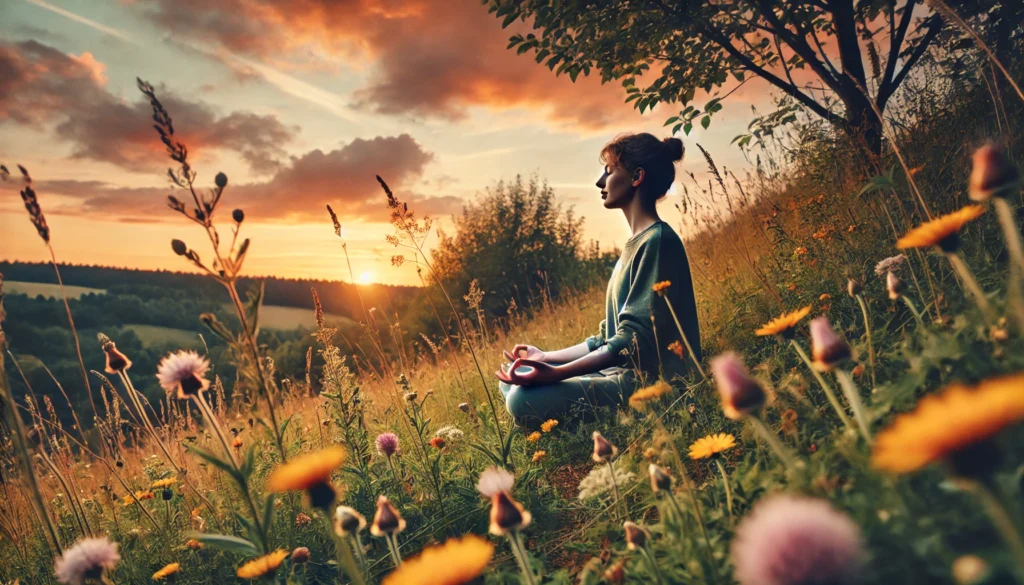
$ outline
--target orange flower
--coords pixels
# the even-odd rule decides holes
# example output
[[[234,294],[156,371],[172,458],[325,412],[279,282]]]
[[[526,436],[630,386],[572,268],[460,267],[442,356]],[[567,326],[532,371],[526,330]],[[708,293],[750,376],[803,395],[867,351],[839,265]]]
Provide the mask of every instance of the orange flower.
[[[779,335],[786,337],[792,337],[792,331],[798,323],[809,314],[811,310],[811,306],[809,305],[793,312],[787,313],[773,319],[754,332],[757,336]]]
[[[669,344],[667,348],[668,350],[676,355],[681,359],[685,358],[684,357],[684,351],[683,345],[677,340]]]
[[[171,563],[156,572],[151,576],[154,581],[159,581],[164,579],[179,572],[180,568],[180,563]]]
[[[662,281],[657,283],[652,286],[652,290],[660,296],[664,296],[664,291],[668,289],[671,285],[671,281]]]
[[[494,545],[482,537],[471,535],[460,538],[447,540],[443,545],[437,545],[425,548],[418,556],[408,559],[383,580],[383,585],[463,585],[472,581],[481,575],[488,565],[493,555]]]
[[[243,442],[241,438],[242,437],[236,437],[233,441],[232,446],[237,449],[241,448],[243,446]]]
[[[433,437],[429,442],[430,445],[436,449],[440,450],[445,448],[446,444],[445,440],[441,437]]]
[[[709,458],[734,447],[736,443],[734,435],[723,433],[706,436],[694,442],[689,448],[689,454],[692,459],[696,460]]]
[[[267,481],[267,490],[275,492],[282,492],[294,490],[304,490],[319,484],[328,483],[332,472],[343,464],[345,457],[345,450],[339,446],[333,446],[318,452],[305,454],[295,458],[274,470]]]
[[[985,211],[985,207],[981,205],[968,205],[959,210],[939,217],[914,228],[897,241],[897,245],[899,249],[919,248],[936,246],[946,253],[954,252],[959,246],[959,234],[964,225],[979,218]]]
[[[280,549],[271,553],[250,561],[241,566],[237,571],[237,576],[242,579],[255,579],[271,573],[275,572],[289,555],[288,551]]]

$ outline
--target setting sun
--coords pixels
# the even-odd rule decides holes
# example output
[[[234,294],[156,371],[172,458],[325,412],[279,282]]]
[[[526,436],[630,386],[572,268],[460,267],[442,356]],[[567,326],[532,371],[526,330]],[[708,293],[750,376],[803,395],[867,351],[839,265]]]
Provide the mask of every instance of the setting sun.
[[[363,271],[359,277],[357,282],[364,285],[372,283],[374,275],[371,271]]]

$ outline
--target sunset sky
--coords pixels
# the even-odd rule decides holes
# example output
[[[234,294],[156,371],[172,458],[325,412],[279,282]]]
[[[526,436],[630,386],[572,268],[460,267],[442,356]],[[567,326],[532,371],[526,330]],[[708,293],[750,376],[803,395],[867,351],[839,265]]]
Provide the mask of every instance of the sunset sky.
[[[171,252],[169,240],[179,237],[209,255],[201,230],[166,208],[168,160],[149,122],[150,109],[135,87],[136,76],[152,82],[174,119],[176,131],[188,146],[201,184],[211,186],[217,170],[231,177],[223,207],[245,209],[244,234],[254,239],[245,273],[350,280],[324,204],[340,212],[357,279],[406,284],[418,283],[412,267],[391,268],[385,200],[373,176],[379,173],[416,212],[443,219],[496,181],[534,173],[551,184],[562,201],[586,217],[586,235],[608,250],[629,236],[620,212],[604,210],[594,184],[601,172],[598,154],[603,145],[621,131],[649,131],[666,137],[663,122],[679,110],[671,103],[643,116],[626,103],[621,85],[582,77],[575,83],[505,48],[510,34],[477,0],[3,0],[0,19],[0,163],[25,165],[33,175],[58,258],[65,262],[187,270],[188,266]],[[693,143],[704,145],[719,163],[737,172],[747,167],[740,151],[728,143],[747,127],[753,106],[768,104],[768,85],[753,82],[728,100],[708,132],[698,128],[683,140],[689,150],[681,168],[703,175],[707,165]],[[13,184],[0,185],[0,259],[40,261],[49,257],[28,219]],[[678,227],[677,195],[669,193],[662,216]]]

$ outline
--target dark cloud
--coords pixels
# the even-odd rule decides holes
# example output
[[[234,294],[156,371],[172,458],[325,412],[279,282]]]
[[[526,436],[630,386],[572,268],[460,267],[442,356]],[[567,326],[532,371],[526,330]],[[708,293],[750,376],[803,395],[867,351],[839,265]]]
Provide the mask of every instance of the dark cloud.
[[[169,161],[151,126],[151,110],[149,104],[141,98],[131,102],[122,101],[106,90],[105,67],[86,52],[81,56],[68,55],[36,41],[18,43],[0,43],[0,124],[7,122],[53,130],[52,135],[72,145],[72,157],[108,162],[129,170],[159,172]],[[161,87],[161,99],[174,118],[181,139],[194,154],[207,150],[224,150],[237,152],[258,175],[269,175],[279,169],[286,155],[283,147],[293,139],[299,129],[283,125],[275,116],[233,111],[225,116],[203,103],[182,98]]]
[[[355,94],[355,106],[382,113],[456,119],[465,115],[467,105],[502,109],[522,107],[540,111],[555,121],[594,130],[639,121],[639,114],[628,104],[623,103],[624,93],[617,84],[602,85],[597,77],[581,78],[574,84],[566,76],[558,77],[527,55],[519,56],[505,48],[510,32],[483,6],[473,1],[415,0],[150,0],[147,6],[150,18],[174,34],[217,43],[223,49],[253,57],[276,66],[299,68],[331,68],[333,63],[359,61],[373,64],[367,85]]]
[[[230,182],[222,201],[222,209],[243,208],[248,221],[278,222],[327,221],[325,205],[329,204],[347,221],[387,221],[386,199],[374,176],[383,176],[399,197],[421,215],[446,215],[461,210],[463,200],[452,196],[421,196],[420,182],[425,168],[433,159],[432,153],[426,151],[408,134],[397,136],[355,140],[337,149],[326,152],[315,150],[293,158],[267,181],[237,184]],[[126,221],[173,221],[177,217],[166,207],[167,195],[174,194],[183,201],[191,201],[185,192],[169,187],[127,188],[96,181],[45,181],[44,168],[33,170],[44,213],[97,216]],[[0,184],[0,189],[13,190],[13,183]],[[204,184],[204,176],[199,176],[199,184]]]

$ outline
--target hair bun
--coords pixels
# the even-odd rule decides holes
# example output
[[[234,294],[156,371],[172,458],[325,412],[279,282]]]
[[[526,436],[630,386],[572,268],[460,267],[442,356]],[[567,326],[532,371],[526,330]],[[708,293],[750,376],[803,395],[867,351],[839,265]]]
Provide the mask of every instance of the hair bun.
[[[667,150],[668,158],[674,162],[681,160],[684,154],[684,145],[680,139],[673,137],[668,137],[663,140],[663,145]]]

